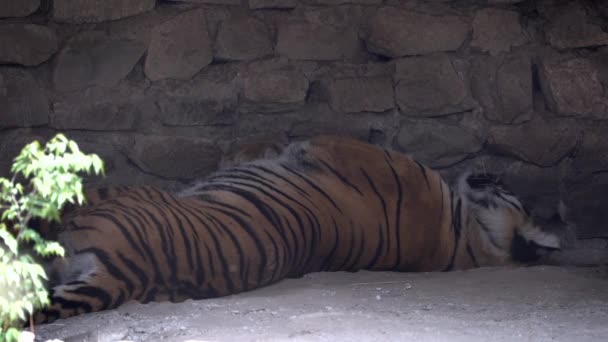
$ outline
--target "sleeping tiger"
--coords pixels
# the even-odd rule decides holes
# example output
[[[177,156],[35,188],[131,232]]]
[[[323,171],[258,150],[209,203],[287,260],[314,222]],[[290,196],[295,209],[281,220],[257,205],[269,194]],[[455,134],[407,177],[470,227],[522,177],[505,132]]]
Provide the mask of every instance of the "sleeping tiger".
[[[57,237],[66,249],[67,258],[54,260],[49,266],[52,279],[50,286],[51,305],[35,317],[36,322],[46,322],[79,314],[114,308],[130,299],[140,302],[212,298],[246,291],[274,283],[287,277],[299,277],[309,272],[373,270],[409,271],[445,271],[477,267],[527,263],[536,259],[541,249],[559,249],[559,238],[536,227],[521,202],[492,175],[465,174],[453,189],[437,173],[402,154],[345,137],[321,136],[308,141],[291,143],[277,158],[250,162],[219,171],[180,193],[175,194],[152,188],[141,189],[133,188],[90,206],[67,219]]]

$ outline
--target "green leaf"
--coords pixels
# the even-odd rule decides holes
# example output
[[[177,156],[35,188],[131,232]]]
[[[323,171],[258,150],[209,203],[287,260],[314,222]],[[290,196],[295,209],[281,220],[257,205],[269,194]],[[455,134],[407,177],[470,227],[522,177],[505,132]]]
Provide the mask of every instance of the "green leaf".
[[[62,134],[57,134],[42,148],[39,142],[35,141],[25,146],[15,158],[11,169],[14,174],[16,182],[5,178],[0,178],[0,240],[5,247],[0,249],[0,289],[6,289],[0,292],[0,321],[19,326],[19,322],[25,319],[27,313],[31,313],[39,307],[49,303],[48,295],[44,287],[45,271],[37,262],[32,253],[36,253],[42,256],[55,255],[63,256],[64,250],[58,242],[45,240],[38,232],[28,227],[28,218],[33,217],[45,220],[59,219],[62,206],[66,203],[82,203],[84,199],[80,172],[103,174],[103,161],[94,154],[87,155],[81,152],[76,142],[69,140]],[[1,341],[8,336],[12,330],[2,331]],[[18,332],[13,335],[17,338]]]

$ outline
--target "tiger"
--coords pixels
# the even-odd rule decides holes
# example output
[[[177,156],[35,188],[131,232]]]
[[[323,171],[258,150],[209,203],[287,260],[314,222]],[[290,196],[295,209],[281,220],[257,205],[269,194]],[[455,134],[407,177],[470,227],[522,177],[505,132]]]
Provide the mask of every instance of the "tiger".
[[[49,284],[50,306],[36,313],[34,322],[43,323],[80,314],[115,308],[130,300],[141,302],[197,300],[225,296],[266,286],[287,278],[297,278],[311,272],[364,270],[410,272],[459,270],[488,266],[525,265],[534,262],[543,251],[560,249],[558,237],[538,227],[520,201],[497,177],[489,174],[464,173],[454,186],[450,186],[438,173],[405,154],[344,136],[318,136],[305,141],[292,142],[275,158],[255,160],[217,171],[179,192],[157,191],[153,197],[126,194],[99,202],[65,221],[57,240],[66,248],[66,258],[52,261],[53,282]]]
[[[89,188],[83,191],[83,203],[79,205],[75,203],[68,202],[61,210],[59,220],[60,221],[37,218],[38,217],[31,218],[28,222],[28,226],[32,229],[36,230],[41,236],[47,239],[55,239],[58,232],[61,228],[61,222],[65,222],[71,217],[77,215],[92,206],[100,202],[122,196],[135,196],[150,199],[155,198],[161,189],[150,185],[143,185],[137,186],[126,185],[122,186],[105,187],[93,188]]]

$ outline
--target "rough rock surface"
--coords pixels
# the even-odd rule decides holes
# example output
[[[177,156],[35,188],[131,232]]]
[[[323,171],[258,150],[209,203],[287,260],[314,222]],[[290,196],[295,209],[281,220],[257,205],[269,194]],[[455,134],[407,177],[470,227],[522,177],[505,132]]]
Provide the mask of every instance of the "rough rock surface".
[[[265,112],[279,112],[299,107],[304,104],[309,85],[309,81],[300,72],[285,70],[277,70],[258,73],[254,72],[245,76],[243,96],[245,102],[241,108],[246,111],[250,111],[257,110]]]
[[[366,41],[369,50],[376,53],[392,57],[397,57],[409,55],[418,55],[441,51],[450,51],[457,50],[464,42],[469,32],[469,25],[464,18],[454,15],[434,16],[405,10],[393,7],[381,7],[371,19],[369,36]]]
[[[227,20],[220,23],[214,47],[215,49],[214,55],[215,59],[224,61],[249,60],[260,58],[273,53],[273,47],[269,30],[263,22],[255,18],[247,16],[238,16]]]
[[[608,60],[604,54],[596,59],[568,56],[552,56],[544,59],[541,71],[543,89],[548,101],[551,110],[562,115],[576,115],[591,118],[608,119],[608,94],[605,89],[605,85],[608,80],[608,74],[605,70],[608,66]]]
[[[320,60],[324,61],[341,60],[348,60],[355,59],[360,48],[360,44],[357,32],[352,26],[340,27],[322,23],[316,23],[303,20],[293,20],[281,24],[278,29],[278,34],[276,48],[277,53],[285,56],[291,59],[302,60]]]
[[[202,4],[206,4],[225,5],[239,5],[241,4],[241,0],[176,0],[174,1],[181,2],[189,3]]]
[[[54,31],[46,26],[31,24],[0,24],[0,64],[18,64],[26,66],[33,66],[38,65],[48,60],[58,50],[58,42]]]
[[[549,16],[549,21],[546,28],[546,36],[551,45],[559,49],[588,47],[608,45],[608,32],[601,26],[601,20],[595,20],[587,14],[592,9],[586,9],[583,5],[584,1],[580,2],[566,2],[551,9]]]
[[[53,0],[53,20],[61,22],[86,23],[93,23],[119,19],[139,14],[155,8],[156,0],[131,0],[127,1],[123,0]]]
[[[470,46],[478,48],[482,51],[490,53],[492,55],[497,55],[498,53],[510,51],[511,47],[524,44],[527,40],[523,33],[521,25],[519,21],[519,14],[514,11],[491,8],[486,8],[477,11],[473,21],[473,38]]]
[[[259,9],[268,8],[281,9],[294,8],[297,4],[297,0],[249,0],[249,8],[254,9]]]
[[[490,131],[490,138],[488,142],[489,147],[518,158],[532,164],[546,167],[555,165],[560,160],[573,151],[581,137],[581,131],[576,127],[567,121],[558,121],[554,120],[548,121],[538,117],[533,120],[520,125],[498,126],[493,127]]]
[[[313,5],[333,5],[352,4],[373,5],[377,5],[382,3],[382,0],[301,0],[303,3]]]
[[[473,95],[481,104],[486,118],[493,121],[508,124],[515,124],[530,120],[533,113],[533,89],[532,62],[529,56],[513,56],[496,58],[490,57],[478,57],[473,61],[472,80],[472,89]]]
[[[127,148],[126,152],[129,157],[142,171],[163,177],[183,179],[195,179],[200,178],[217,169],[218,164],[221,156],[221,151],[217,146],[205,139],[174,136],[141,136],[136,140],[134,145]]]
[[[216,126],[234,124],[236,117],[236,108],[238,100],[238,95],[235,90],[237,86],[237,71],[226,65],[218,65],[208,67],[191,79],[185,82],[170,80],[162,81],[155,85],[155,103],[159,111],[158,120],[164,125],[174,127]]]
[[[213,57],[212,42],[208,34],[205,10],[192,10],[174,17],[153,29],[149,48],[145,63],[145,72],[147,77],[153,81],[164,79],[189,79],[210,63]]]
[[[391,109],[395,107],[393,84],[391,79],[386,77],[369,77],[367,78],[348,78],[332,80],[329,86],[329,91],[331,99],[330,104],[333,109],[339,112],[351,113],[362,112],[383,112]]]
[[[127,76],[144,53],[146,48],[141,42],[125,39],[115,39],[100,31],[89,31],[78,34],[68,41],[57,56],[53,76],[53,83],[56,89],[63,91],[74,91],[90,86],[104,86],[108,87],[116,85],[121,80]]]
[[[0,129],[12,127],[27,127],[44,125],[48,123],[49,109],[47,96],[45,91],[37,81],[27,71],[15,68],[4,67],[0,67],[0,108],[2,108],[0,114]]]
[[[436,116],[473,109],[473,105],[464,80],[455,69],[450,57],[446,54],[437,54],[424,57],[412,57],[400,59],[396,62],[395,82],[396,80],[395,93],[396,101],[403,114],[415,116]]]
[[[121,85],[107,88],[95,86],[79,91],[70,92],[56,97],[53,102],[53,112],[51,116],[50,126],[59,130],[74,129],[82,129],[96,131],[115,131],[134,130],[138,122],[148,115],[153,107],[149,99],[144,98],[143,90]]]
[[[24,17],[34,12],[39,8],[40,4],[40,0],[21,0],[17,1],[13,0],[0,0],[0,18],[13,17]]]
[[[434,122],[429,120],[405,120],[402,125],[396,137],[395,142],[400,151],[412,155],[421,162],[433,167],[444,167],[452,165],[463,160],[472,154],[480,151],[482,147],[482,143],[481,139],[472,133],[465,130],[459,126],[447,123]]]

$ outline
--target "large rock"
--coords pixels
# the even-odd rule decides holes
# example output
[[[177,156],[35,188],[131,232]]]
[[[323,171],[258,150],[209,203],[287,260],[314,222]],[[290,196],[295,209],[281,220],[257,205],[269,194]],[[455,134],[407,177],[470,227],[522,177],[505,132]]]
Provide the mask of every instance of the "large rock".
[[[282,9],[295,8],[297,4],[297,0],[249,0],[249,9],[260,9],[269,8]]]
[[[608,146],[608,134],[606,134],[608,127],[607,121],[593,121],[583,127],[583,139],[581,144],[576,153],[573,163],[575,173],[574,178],[583,179],[594,173],[605,173],[608,168],[608,153],[606,153],[606,146]]]
[[[545,29],[546,36],[549,43],[559,49],[590,47],[608,44],[608,33],[602,28],[601,21],[589,17],[586,10],[583,6],[584,1],[578,2],[573,1],[569,2],[563,2],[563,5],[556,6],[548,12],[549,21]]]
[[[383,112],[391,109],[395,107],[394,92],[392,81],[390,77],[367,77],[365,78],[348,78],[332,80],[329,85],[330,103],[333,110],[340,112],[350,113],[363,112]]]
[[[309,86],[309,81],[303,74],[297,71],[289,70],[271,70],[273,71],[259,72],[251,71],[245,76],[243,93],[244,101],[241,106],[241,111],[282,112],[299,107],[304,104]]]
[[[375,113],[360,113],[356,115],[345,113],[337,113],[331,110],[327,104],[308,104],[296,112],[288,122],[289,128],[287,134],[291,139],[303,139],[325,134],[334,134],[352,136],[369,141],[373,139],[377,139],[378,135],[393,135],[394,128],[398,126],[398,117],[393,115],[378,115]]]
[[[301,20],[292,20],[279,24],[276,51],[276,52],[291,59],[300,60],[322,60],[326,61],[339,60],[352,60],[356,58],[359,53],[361,45],[358,36],[357,32],[352,25],[332,25],[328,23],[318,22],[313,22],[303,19]]]
[[[445,123],[441,121],[424,119],[425,120],[407,120],[403,121],[400,129],[395,139],[395,143],[399,150],[412,156],[421,162],[432,167],[441,168],[456,164],[482,149],[482,140],[470,132],[455,124]]]
[[[104,86],[108,87],[116,85],[122,79],[126,77],[145,52],[145,45],[137,41],[125,39],[115,39],[100,31],[87,31],[79,34],[68,41],[57,57],[53,75],[53,83],[55,88],[61,91],[69,91],[78,90],[88,86]]]
[[[38,9],[40,5],[40,0],[21,0],[17,1],[13,0],[0,0],[0,18],[13,17],[24,17],[30,15]]]
[[[53,20],[61,22],[84,23],[93,23],[119,19],[139,14],[150,10],[154,8],[156,4],[156,0],[58,0],[53,0],[53,13],[52,11]]]
[[[27,127],[44,125],[48,123],[49,107],[47,97],[44,90],[32,76],[25,70],[4,67],[6,68],[0,68],[0,129],[11,127]]]
[[[396,83],[395,95],[397,103],[402,113],[414,116],[436,116],[465,111],[472,109],[474,105],[470,97],[467,85],[455,68],[450,58],[445,54],[437,54],[432,56],[403,58],[397,61],[395,77]]]
[[[197,9],[176,16],[153,29],[151,40],[145,63],[145,72],[147,77],[154,81],[168,78],[173,79],[190,79],[202,69],[211,63],[213,56],[212,43],[209,37],[205,13],[203,9]]]
[[[89,87],[79,91],[59,95],[53,101],[53,110],[50,123],[51,127],[61,130],[70,129],[101,131],[134,130],[138,122],[150,113],[152,105],[150,100],[144,98],[144,94],[142,89],[122,85],[109,88],[101,87]]]
[[[127,152],[130,159],[140,168],[145,172],[163,177],[175,179],[188,180],[205,177],[204,176],[217,169],[221,156],[221,150],[216,146],[207,140],[199,138],[194,138],[174,136],[139,136],[135,141],[134,146],[130,147]]]
[[[483,112],[486,118],[492,121],[508,124],[519,123],[530,120],[532,116],[533,106],[532,71],[531,59],[526,56],[509,56],[500,58],[486,57],[476,57],[472,63],[472,90],[474,98],[479,101],[483,108]]]
[[[541,66],[541,84],[550,109],[555,112],[562,115],[575,115],[597,119],[608,119],[608,94],[605,89],[605,84],[608,84],[608,56],[602,54],[596,58],[588,58],[569,56],[552,56],[544,59]]]
[[[540,117],[536,117],[535,119],[526,123],[519,125],[511,125],[495,126],[490,129],[489,139],[487,144],[490,149],[501,154],[509,155],[532,164],[544,167],[554,166],[562,159],[573,151],[580,139],[581,130],[573,123],[564,119],[558,120],[545,120]]]
[[[301,0],[303,3],[311,5],[326,5],[330,6],[346,4],[354,4],[371,5],[375,5],[380,4],[384,1],[380,0]]]
[[[156,106],[159,110],[159,116],[157,120],[166,126],[183,127],[227,125],[233,124],[236,119],[236,106],[238,101],[237,70],[230,68],[231,64],[221,64],[210,66],[198,74],[191,80],[185,81],[166,80],[154,85]]]
[[[225,61],[246,60],[259,58],[273,53],[273,44],[270,38],[269,30],[263,22],[255,18],[248,16],[236,16],[220,23],[214,47],[214,53],[215,59]]]
[[[42,63],[46,61],[57,51],[58,45],[57,38],[54,31],[45,26],[30,24],[0,24],[0,64],[18,64],[28,66],[34,66]]]
[[[406,10],[394,7],[381,7],[370,21],[370,31],[366,41],[368,49],[372,52],[391,57],[399,57],[409,55],[419,55],[442,51],[455,51],[463,44],[469,33],[470,26],[465,19],[459,16],[451,15],[441,15],[435,16]]]
[[[241,4],[241,0],[175,0],[173,1],[189,3],[202,4],[206,4],[225,5],[239,5]]]
[[[519,21],[519,14],[514,11],[492,8],[485,8],[477,11],[473,21],[473,38],[470,46],[478,48],[482,51],[488,52],[492,55],[497,55],[498,53],[511,51],[511,47],[524,44],[527,40],[523,34],[521,25]]]

